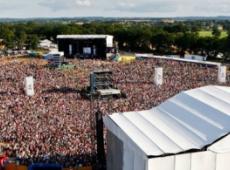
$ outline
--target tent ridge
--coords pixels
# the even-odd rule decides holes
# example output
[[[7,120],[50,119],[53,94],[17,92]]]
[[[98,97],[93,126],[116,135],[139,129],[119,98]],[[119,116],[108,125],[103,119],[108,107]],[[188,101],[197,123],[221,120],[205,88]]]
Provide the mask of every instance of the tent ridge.
[[[168,135],[163,131],[152,123],[151,123],[149,119],[147,119],[143,116],[142,115],[142,114],[136,112],[138,115],[139,116],[146,121],[146,122],[150,124],[150,126],[154,128],[166,138],[168,139],[170,143],[172,143],[178,148],[181,150],[184,148],[182,147],[176,143],[173,139],[168,136],[170,135]],[[167,151],[164,151],[165,154]],[[154,140],[153,142],[155,143]],[[150,140],[152,140],[151,138]],[[161,147],[162,149],[162,146]]]

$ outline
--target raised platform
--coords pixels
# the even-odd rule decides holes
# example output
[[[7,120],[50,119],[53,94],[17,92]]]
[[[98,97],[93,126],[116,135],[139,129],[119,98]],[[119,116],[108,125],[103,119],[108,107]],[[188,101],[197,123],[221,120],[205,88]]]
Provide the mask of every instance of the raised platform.
[[[101,96],[107,96],[112,95],[110,96],[117,95],[121,95],[121,91],[117,89],[111,89],[113,88],[109,89],[97,90],[97,93]]]

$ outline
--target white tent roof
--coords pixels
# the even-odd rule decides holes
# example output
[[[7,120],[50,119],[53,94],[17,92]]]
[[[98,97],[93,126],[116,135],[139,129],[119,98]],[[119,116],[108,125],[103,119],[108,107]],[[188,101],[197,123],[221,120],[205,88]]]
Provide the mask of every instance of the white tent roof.
[[[51,43],[53,42],[47,39],[43,39],[45,40],[40,40],[40,43]]]
[[[58,34],[57,39],[106,39],[108,37],[114,37],[110,35],[91,34],[93,35],[90,34],[88,35],[79,35],[81,34],[77,35],[78,34],[74,35],[59,35]]]
[[[132,142],[148,156],[159,156],[167,154],[175,154],[195,149],[201,149],[212,144],[217,140],[230,132],[230,87],[212,86],[207,86],[205,87],[199,88],[180,93],[158,106],[150,110],[135,112],[118,113],[105,117],[104,120],[106,127],[120,139],[124,137],[123,132]]]

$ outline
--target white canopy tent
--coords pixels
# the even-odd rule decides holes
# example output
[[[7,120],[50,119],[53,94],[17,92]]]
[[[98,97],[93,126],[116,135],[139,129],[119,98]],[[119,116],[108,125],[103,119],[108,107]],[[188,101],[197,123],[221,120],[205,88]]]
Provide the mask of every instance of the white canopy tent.
[[[137,112],[116,113],[112,115],[104,117],[104,123],[108,130],[108,148],[107,169],[114,170],[190,170],[221,170],[230,168],[230,136],[228,136],[230,129],[230,87],[214,86],[208,86],[186,91],[175,96],[158,106],[149,110]]]

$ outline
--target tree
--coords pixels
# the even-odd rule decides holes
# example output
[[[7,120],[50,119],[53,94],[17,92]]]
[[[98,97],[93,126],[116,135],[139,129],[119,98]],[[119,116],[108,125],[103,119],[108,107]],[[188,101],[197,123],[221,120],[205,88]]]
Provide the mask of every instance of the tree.
[[[1,25],[0,28],[0,38],[4,39],[5,45],[6,43],[7,48],[10,48],[11,49],[15,47],[15,42],[14,40],[15,36],[14,29],[12,28],[8,25]]]
[[[225,40],[223,54],[224,52],[224,60],[229,62],[230,60],[230,29],[226,32],[228,32],[228,35],[226,39]]]
[[[18,31],[20,32],[16,33],[17,37],[16,36],[17,45],[18,49],[22,49],[25,45],[27,40],[27,34],[23,31]]]
[[[183,32],[185,33],[180,34],[182,33],[178,34],[178,36],[176,38],[176,43],[180,50],[180,52],[182,55],[183,53],[182,58],[183,56],[184,55],[186,50],[194,51],[195,50],[198,37],[197,33]]]
[[[217,38],[219,38],[221,34],[221,32],[218,28],[218,27],[215,26],[212,31],[212,35]]]
[[[229,46],[230,48],[230,29],[227,31],[228,33],[226,45],[226,50],[230,50]]]
[[[159,31],[161,32],[154,33],[151,39],[152,46],[155,46],[156,48],[156,52],[160,54],[162,54],[170,52],[170,46],[174,44],[174,37],[172,36],[173,35],[164,31]]]
[[[33,34],[31,35],[29,35],[28,40],[28,45],[29,49],[36,49],[38,46],[39,41],[39,37],[37,35]]]
[[[167,32],[172,33],[187,32],[189,31],[189,30],[188,26],[184,24],[179,23],[174,25],[170,26],[172,25],[166,26],[164,26],[164,30]]]

